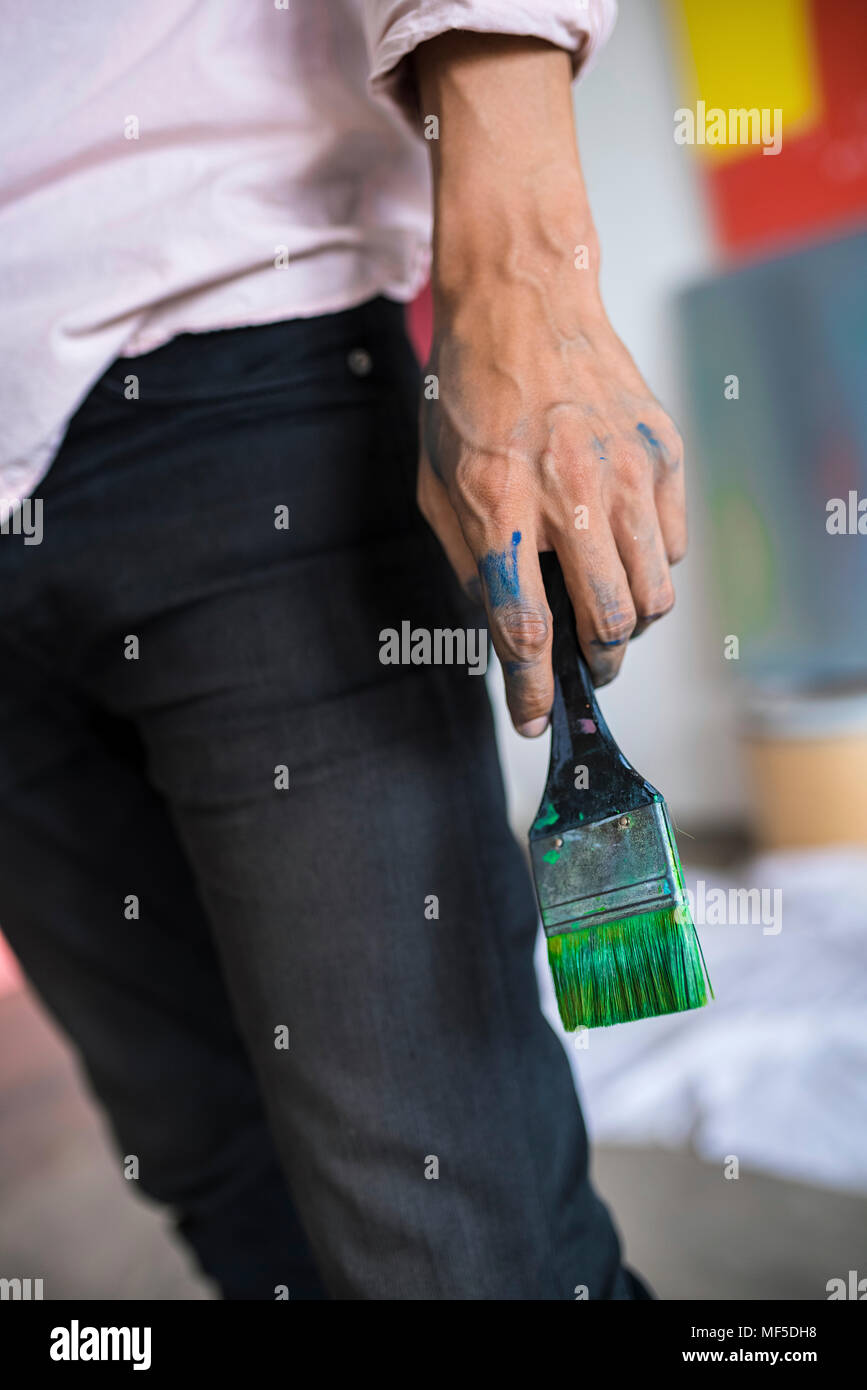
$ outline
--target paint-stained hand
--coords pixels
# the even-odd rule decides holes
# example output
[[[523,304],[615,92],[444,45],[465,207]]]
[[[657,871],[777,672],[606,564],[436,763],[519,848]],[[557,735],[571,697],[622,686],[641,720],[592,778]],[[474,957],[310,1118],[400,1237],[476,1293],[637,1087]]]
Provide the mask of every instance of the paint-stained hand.
[[[543,731],[552,702],[551,625],[538,560],[539,550],[557,551],[575,610],[579,639],[597,685],[612,680],[620,667],[628,639],[671,609],[675,597],[669,567],[683,556],[686,543],[682,451],[678,431],[651,394],[607,320],[593,285],[573,280],[583,273],[556,265],[490,265],[488,275],[476,274],[457,296],[437,303],[435,344],[426,372],[429,385],[422,409],[422,452],[418,488],[418,502],[464,584],[473,592],[480,581],[495,648],[504,668],[509,706],[516,727],[530,735]]]
[[[682,447],[676,427],[655,399],[608,321],[598,291],[599,252],[575,146],[568,54],[538,41],[449,33],[420,47],[415,59],[423,110],[436,115],[436,138],[429,141],[434,185],[434,339],[422,408],[422,447],[418,502],[469,592],[481,588],[515,726],[528,735],[543,732],[553,700],[550,617],[537,552],[556,549],[575,610],[580,642],[598,685],[617,675],[628,639],[671,608],[675,597],[669,567],[683,556],[686,540]]]

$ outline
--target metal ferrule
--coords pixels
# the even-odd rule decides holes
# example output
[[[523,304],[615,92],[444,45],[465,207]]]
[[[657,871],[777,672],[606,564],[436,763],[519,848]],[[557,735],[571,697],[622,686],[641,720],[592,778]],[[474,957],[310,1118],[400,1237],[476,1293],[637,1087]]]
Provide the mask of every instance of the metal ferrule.
[[[554,936],[642,914],[686,907],[681,874],[666,806],[661,798],[629,812],[551,834],[531,842],[532,862],[545,935]],[[593,890],[582,895],[584,886]]]

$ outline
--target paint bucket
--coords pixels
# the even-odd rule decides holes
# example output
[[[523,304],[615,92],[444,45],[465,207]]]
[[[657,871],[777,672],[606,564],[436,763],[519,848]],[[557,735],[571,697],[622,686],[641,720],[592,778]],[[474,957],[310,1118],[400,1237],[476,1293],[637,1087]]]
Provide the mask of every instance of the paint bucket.
[[[838,844],[867,845],[867,687],[860,683],[846,687],[826,688],[776,687],[753,692],[749,697],[744,732],[744,742],[755,833],[761,847],[770,849]]]

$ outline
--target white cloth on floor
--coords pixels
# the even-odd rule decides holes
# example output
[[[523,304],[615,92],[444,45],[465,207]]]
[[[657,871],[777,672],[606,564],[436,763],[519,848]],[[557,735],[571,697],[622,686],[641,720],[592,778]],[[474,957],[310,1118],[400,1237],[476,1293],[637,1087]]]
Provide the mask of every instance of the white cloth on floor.
[[[698,925],[699,933],[717,999],[705,1009],[570,1035],[560,1029],[542,939],[538,956],[545,1012],[564,1040],[593,1140],[627,1144],[690,1145],[699,1156],[721,1167],[733,1155],[745,1166],[803,1182],[856,1191],[867,1191],[867,853],[854,848],[781,853],[758,858],[729,879],[712,872],[685,875],[698,904],[712,889],[762,888],[781,891],[781,929],[775,934],[759,924]]]

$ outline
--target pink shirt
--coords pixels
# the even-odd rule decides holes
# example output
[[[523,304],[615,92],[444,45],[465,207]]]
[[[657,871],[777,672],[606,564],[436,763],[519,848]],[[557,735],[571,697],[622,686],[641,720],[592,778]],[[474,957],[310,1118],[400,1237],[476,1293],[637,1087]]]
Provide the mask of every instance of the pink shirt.
[[[0,292],[4,351],[0,387],[0,517],[37,487],[58,447],[71,415],[114,357],[149,351],[181,332],[213,330],[339,310],[381,293],[406,302],[420,290],[429,272],[430,216],[427,157],[407,55],[420,43],[450,28],[538,36],[572,52],[575,71],[586,67],[613,27],[616,0],[93,0],[75,5],[29,0],[0,29],[0,70],[5,110],[0,139]]]

